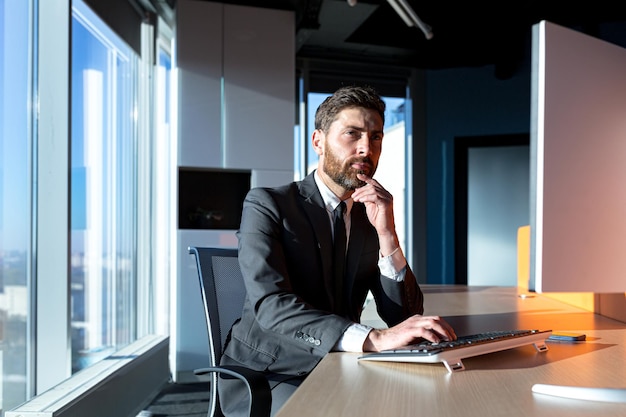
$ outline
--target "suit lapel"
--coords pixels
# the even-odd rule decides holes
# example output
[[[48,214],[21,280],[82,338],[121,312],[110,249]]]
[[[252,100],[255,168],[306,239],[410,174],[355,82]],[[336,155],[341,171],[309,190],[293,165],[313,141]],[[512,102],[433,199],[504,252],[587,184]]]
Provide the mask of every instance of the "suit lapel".
[[[319,256],[321,260],[324,273],[323,277],[325,288],[331,298],[334,293],[332,271],[332,234],[328,214],[324,206],[324,203],[316,184],[312,172],[299,183],[299,190],[300,194],[303,198],[303,206],[318,244]]]

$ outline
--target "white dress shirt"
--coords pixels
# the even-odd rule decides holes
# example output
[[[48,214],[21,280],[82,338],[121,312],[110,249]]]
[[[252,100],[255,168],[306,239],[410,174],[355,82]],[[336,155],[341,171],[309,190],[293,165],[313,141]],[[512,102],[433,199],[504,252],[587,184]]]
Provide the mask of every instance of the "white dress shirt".
[[[338,351],[355,352],[362,352],[363,344],[372,327],[357,323],[353,323],[346,331],[335,346],[334,350]],[[389,256],[381,256],[378,263],[379,268],[384,276],[397,281],[403,281],[405,276],[407,261],[400,247],[393,251]],[[314,175],[315,180],[324,202],[326,210],[328,214],[332,229],[332,221],[333,212],[337,206],[341,201],[323,182],[316,171]],[[345,200],[346,208],[344,215],[347,239],[346,248],[348,247],[351,224],[351,218],[350,214],[354,201],[350,198]]]

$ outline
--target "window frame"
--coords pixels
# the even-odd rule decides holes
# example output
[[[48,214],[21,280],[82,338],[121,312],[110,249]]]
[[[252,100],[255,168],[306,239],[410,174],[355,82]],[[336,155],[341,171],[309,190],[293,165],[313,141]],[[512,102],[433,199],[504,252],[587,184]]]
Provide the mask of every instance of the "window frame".
[[[71,363],[69,309],[70,290],[69,275],[70,185],[68,175],[70,148],[70,46],[71,4],[65,0],[50,0],[38,2],[38,15],[47,17],[38,20],[37,63],[38,117],[36,121],[37,157],[35,161],[37,182],[35,193],[34,244],[35,267],[33,275],[36,279],[33,306],[35,310],[33,347],[34,353],[33,377],[35,382],[35,394],[45,391],[71,375]]]

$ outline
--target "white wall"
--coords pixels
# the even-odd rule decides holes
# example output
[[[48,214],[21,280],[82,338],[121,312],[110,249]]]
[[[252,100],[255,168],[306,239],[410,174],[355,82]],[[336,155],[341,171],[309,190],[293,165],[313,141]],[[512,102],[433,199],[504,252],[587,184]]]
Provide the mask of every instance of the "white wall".
[[[286,183],[294,179],[295,50],[295,16],[292,12],[190,0],[179,0],[177,4],[176,54],[175,58],[178,76],[178,163],[179,167],[250,170],[252,186],[268,186]],[[194,381],[193,369],[208,366],[208,347],[206,327],[200,296],[195,260],[187,251],[189,245],[233,247],[237,244],[234,230],[178,230],[176,246],[177,250],[177,281],[172,289],[171,369],[175,382]]]

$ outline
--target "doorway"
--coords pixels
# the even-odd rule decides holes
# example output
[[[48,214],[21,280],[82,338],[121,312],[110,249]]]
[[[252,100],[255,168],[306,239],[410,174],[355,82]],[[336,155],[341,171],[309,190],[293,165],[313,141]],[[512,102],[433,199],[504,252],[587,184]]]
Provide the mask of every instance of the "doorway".
[[[507,135],[477,136],[456,138],[455,143],[455,283],[463,285],[484,285],[515,286],[517,282],[517,231],[520,226],[530,224],[529,187],[530,166],[528,134],[511,134]]]

